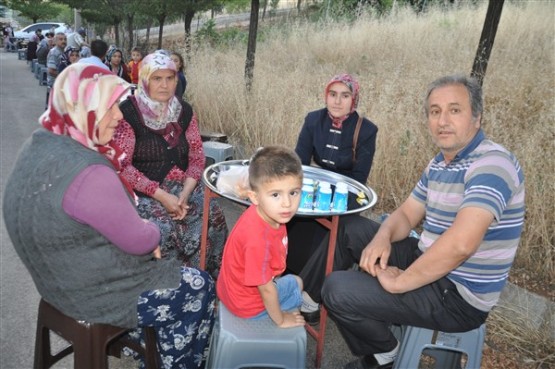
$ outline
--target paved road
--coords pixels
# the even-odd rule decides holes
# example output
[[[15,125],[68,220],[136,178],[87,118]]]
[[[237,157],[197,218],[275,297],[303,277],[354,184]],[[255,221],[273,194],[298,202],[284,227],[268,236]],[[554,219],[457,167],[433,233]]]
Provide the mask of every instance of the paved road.
[[[0,292],[0,303],[1,367],[7,369],[24,368],[30,368],[32,364],[34,344],[36,313],[39,297],[31,278],[15,253],[4,226],[3,215],[0,214],[0,274],[1,281]],[[25,61],[17,60],[17,54],[7,53],[3,49],[0,53],[0,184],[2,199],[6,181],[18,151],[23,142],[38,125],[37,118],[44,109],[45,94],[46,88],[40,85],[31,73]]]
[[[40,299],[30,276],[14,250],[5,228],[2,214],[0,214],[0,359],[0,369],[32,369],[38,300]],[[22,144],[38,126],[37,119],[44,110],[46,88],[38,84],[25,61],[19,60],[15,53],[5,53],[2,48],[0,52],[0,208],[7,178],[12,169],[18,151]],[[322,367],[337,369],[352,358],[332,322],[328,326]],[[240,207],[227,200],[220,200],[231,228],[241,211]],[[120,359],[110,358],[110,368],[129,369],[136,367],[134,361],[128,358]],[[315,341],[308,337],[307,358],[307,368],[313,368]],[[54,369],[73,368],[72,356],[54,365]],[[54,338],[54,347],[64,347],[64,341]]]

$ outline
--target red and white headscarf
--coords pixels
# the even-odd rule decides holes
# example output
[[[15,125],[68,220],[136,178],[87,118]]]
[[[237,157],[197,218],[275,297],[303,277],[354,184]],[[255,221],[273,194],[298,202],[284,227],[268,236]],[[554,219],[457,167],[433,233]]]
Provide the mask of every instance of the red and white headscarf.
[[[129,91],[131,85],[107,70],[93,65],[78,63],[74,63],[65,68],[57,77],[50,93],[48,108],[39,118],[39,123],[46,129],[56,134],[69,136],[83,145],[106,156],[114,165],[117,171],[121,169],[120,160],[123,153],[113,142],[103,145],[99,143],[99,123],[112,106]]]
[[[332,120],[332,124],[334,128],[341,129],[343,121],[345,121],[356,109],[358,105],[359,97],[359,91],[360,87],[358,82],[349,74],[340,74],[333,77],[327,84],[325,88],[324,99],[325,103],[331,86],[336,83],[342,83],[348,87],[352,94],[352,102],[350,112],[346,115],[342,117],[337,118],[328,113]]]

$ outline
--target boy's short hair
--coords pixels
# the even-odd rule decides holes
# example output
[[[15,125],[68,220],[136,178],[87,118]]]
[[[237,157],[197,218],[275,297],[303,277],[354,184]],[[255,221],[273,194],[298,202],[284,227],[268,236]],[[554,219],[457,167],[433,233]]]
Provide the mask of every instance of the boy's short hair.
[[[142,49],[138,46],[136,46],[132,48],[131,51],[132,52],[139,52],[142,56],[143,54]]]
[[[254,192],[262,184],[271,180],[282,178],[288,176],[298,177],[302,180],[303,174],[301,161],[297,154],[292,150],[283,146],[269,146],[258,149],[251,159],[249,165],[249,183],[250,187]]]

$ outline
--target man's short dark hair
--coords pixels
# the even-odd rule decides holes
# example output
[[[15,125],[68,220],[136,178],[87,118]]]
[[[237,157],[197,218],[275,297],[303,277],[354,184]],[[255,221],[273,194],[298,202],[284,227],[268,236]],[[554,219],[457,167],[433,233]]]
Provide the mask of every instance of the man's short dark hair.
[[[91,47],[90,47],[92,55],[97,57],[101,59],[104,59],[108,49],[108,45],[105,41],[101,40],[93,40],[91,43]]]

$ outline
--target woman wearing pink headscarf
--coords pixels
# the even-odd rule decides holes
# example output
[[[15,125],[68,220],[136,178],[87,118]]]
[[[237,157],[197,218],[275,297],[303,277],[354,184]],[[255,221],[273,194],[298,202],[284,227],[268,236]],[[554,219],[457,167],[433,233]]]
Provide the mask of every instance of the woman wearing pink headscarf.
[[[325,108],[308,113],[299,135],[295,150],[301,159],[303,165],[315,165],[351,178],[361,183],[366,184],[374,157],[378,128],[374,123],[358,114],[356,110],[359,99],[359,84],[350,74],[340,74],[333,77],[327,84],[324,90]],[[325,275],[325,253],[328,242],[328,232],[312,220],[295,217],[288,225],[289,249],[287,264],[289,269],[303,278],[304,285],[302,313],[309,324],[316,324],[319,320],[319,311],[320,291]],[[338,233],[339,239],[336,245],[336,257],[334,268],[342,269],[340,257],[344,249],[348,246],[341,236],[348,233],[349,237],[358,237],[358,225],[361,221],[361,217],[357,215],[341,216]],[[348,227],[349,231],[344,230]]]
[[[42,126],[24,144],[6,186],[3,207],[5,224],[15,249],[29,271],[42,298],[65,314],[75,319],[133,329],[132,334],[139,339],[141,332],[139,327],[152,326],[156,329],[161,359],[166,368],[201,368],[213,321],[215,292],[213,279],[205,272],[183,267],[176,260],[160,260],[160,232],[156,225],[141,218],[137,212],[133,192],[127,182],[119,175],[124,154],[110,139],[123,116],[117,102],[128,93],[130,85],[107,70],[91,65],[77,63],[69,66],[58,76],[51,91],[48,110],[38,119]]]
[[[121,104],[124,120],[117,130],[113,141],[127,153],[122,162],[122,175],[131,185],[139,197],[138,204],[139,214],[158,225],[161,230],[161,247],[162,257],[177,258],[187,265],[198,267],[200,262],[199,254],[204,192],[201,177],[206,163],[196,115],[189,104],[174,96],[177,83],[177,70],[174,63],[167,54],[160,51],[148,55],[142,61],[136,93]],[[227,228],[222,210],[214,200],[211,204],[209,223],[207,257],[207,269],[215,278],[218,274],[224,245],[227,235]]]

